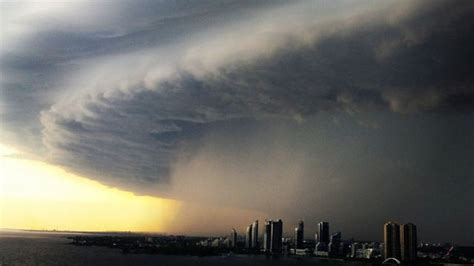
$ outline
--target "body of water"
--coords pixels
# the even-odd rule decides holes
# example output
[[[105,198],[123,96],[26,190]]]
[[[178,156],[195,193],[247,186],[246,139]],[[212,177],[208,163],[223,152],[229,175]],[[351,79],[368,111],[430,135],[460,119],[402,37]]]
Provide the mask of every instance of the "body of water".
[[[68,244],[71,241],[65,238],[69,235],[63,233],[29,232],[0,231],[0,266],[19,265],[130,265],[181,265],[185,266],[190,265],[227,265],[231,266],[236,265],[301,265],[365,265],[363,264],[333,261],[308,257],[308,258],[283,257],[279,258],[270,258],[260,255],[255,256],[245,255],[228,255],[203,257],[185,256],[161,255],[137,254],[122,254],[121,250],[104,247],[87,246],[76,246]]]

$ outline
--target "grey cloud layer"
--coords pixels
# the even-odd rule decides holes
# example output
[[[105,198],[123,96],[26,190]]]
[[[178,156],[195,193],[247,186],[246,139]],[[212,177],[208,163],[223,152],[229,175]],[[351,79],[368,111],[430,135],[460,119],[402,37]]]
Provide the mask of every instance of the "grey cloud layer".
[[[321,36],[308,43],[301,43],[300,36],[291,36],[269,54],[252,53],[252,58],[244,60],[233,59],[209,69],[204,60],[202,73],[193,67],[176,65],[170,73],[147,82],[146,78],[129,81],[121,90],[120,84],[114,84],[102,93],[93,91],[68,104],[59,103],[42,113],[43,141],[53,155],[54,160],[94,176],[107,177],[107,183],[118,184],[125,182],[167,182],[171,165],[176,159],[180,146],[199,138],[209,124],[234,118],[262,119],[266,116],[290,117],[298,119],[322,110],[336,111],[340,110],[355,111],[388,109],[404,113],[432,110],[472,109],[472,63],[471,58],[473,43],[471,31],[473,24],[469,19],[472,12],[472,5],[456,6],[449,12],[444,11],[444,4],[392,24],[378,17],[354,27],[337,25],[340,21],[331,22],[339,31],[326,33],[323,29]],[[125,65],[125,72],[118,72],[119,75],[127,75]],[[432,17],[438,17],[434,23]],[[120,58],[114,58],[118,64]]]

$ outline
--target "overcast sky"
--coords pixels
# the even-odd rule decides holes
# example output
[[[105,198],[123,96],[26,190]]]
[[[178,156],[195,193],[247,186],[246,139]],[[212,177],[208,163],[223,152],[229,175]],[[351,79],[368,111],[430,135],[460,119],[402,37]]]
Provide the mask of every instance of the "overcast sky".
[[[388,220],[417,223],[421,240],[455,242],[473,244],[474,224],[474,22],[474,1],[165,1],[1,1],[0,100],[1,142],[19,148],[24,156],[43,160],[107,185],[136,193],[217,206],[255,210],[284,220],[288,233],[298,219],[305,219],[309,233],[320,220],[327,220],[346,237],[380,240],[382,224]],[[227,221],[225,227],[243,226]]]

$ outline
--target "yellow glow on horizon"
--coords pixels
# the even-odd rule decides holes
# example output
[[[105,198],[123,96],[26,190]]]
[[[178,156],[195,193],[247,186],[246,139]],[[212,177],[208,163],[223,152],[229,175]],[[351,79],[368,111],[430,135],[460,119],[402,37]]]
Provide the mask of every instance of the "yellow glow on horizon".
[[[92,180],[69,173],[62,169],[43,162],[6,156],[16,153],[13,149],[0,145],[0,228],[51,230],[105,231],[131,231],[164,232],[172,225],[182,203],[177,201],[147,196],[138,196],[132,193],[109,187]]]

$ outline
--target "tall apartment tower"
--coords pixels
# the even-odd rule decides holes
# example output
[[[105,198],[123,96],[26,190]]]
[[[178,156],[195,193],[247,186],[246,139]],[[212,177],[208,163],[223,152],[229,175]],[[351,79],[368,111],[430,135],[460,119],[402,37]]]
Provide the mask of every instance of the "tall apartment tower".
[[[277,221],[270,220],[266,220],[264,228],[264,242],[263,244],[265,253],[266,252],[276,254],[281,253],[282,249],[282,240],[283,224],[281,219]]]
[[[232,229],[232,230],[229,237],[229,244],[231,248],[235,248],[237,244],[237,233],[235,229]]]
[[[257,220],[252,223],[251,241],[251,248],[253,249],[257,249],[259,248],[258,235],[258,220]]]
[[[295,248],[297,249],[301,249],[303,248],[304,234],[304,223],[301,219],[301,221],[299,221],[298,225],[295,229]]]
[[[417,256],[417,234],[416,225],[412,224],[411,222],[400,227],[400,237],[401,255],[401,259],[404,261],[409,262],[413,262],[416,260]]]
[[[400,228],[399,224],[391,222],[388,222],[384,224],[384,258],[390,258],[392,257],[400,260],[401,258],[400,234]]]
[[[270,251],[275,254],[277,254],[281,253],[282,249],[282,240],[283,224],[281,219],[277,220],[279,221],[272,221],[271,226],[271,249]]]
[[[266,252],[270,252],[271,250],[271,229],[272,221],[270,220],[271,221],[266,220],[265,222],[264,229],[263,246],[264,251]]]
[[[245,246],[248,250],[249,249],[252,247],[252,225],[249,225],[246,230],[246,239]]]
[[[329,244],[330,240],[329,233],[329,223],[327,222],[321,222],[319,223],[318,224],[318,232],[319,242],[325,243],[326,245]]]

